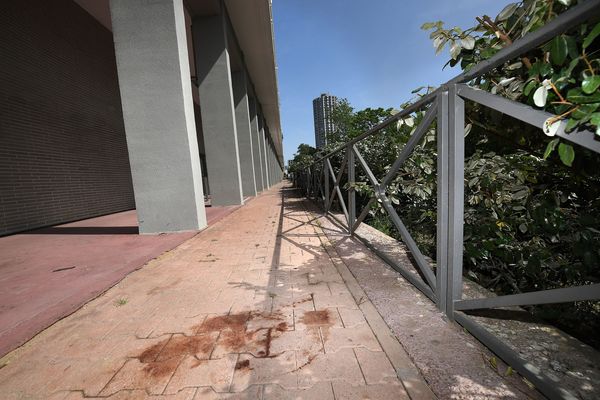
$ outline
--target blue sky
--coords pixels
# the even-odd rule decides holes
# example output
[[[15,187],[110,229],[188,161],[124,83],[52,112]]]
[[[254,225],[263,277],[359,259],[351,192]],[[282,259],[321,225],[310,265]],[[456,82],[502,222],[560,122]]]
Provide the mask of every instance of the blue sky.
[[[370,107],[398,107],[403,102],[411,98],[411,90],[422,85],[439,85],[461,72],[457,69],[441,69],[449,57],[447,50],[436,57],[428,33],[419,29],[423,22],[443,20],[448,27],[457,26],[465,28],[475,25],[475,16],[486,14],[494,17],[510,0],[427,0],[413,1],[391,0],[273,0],[273,11],[282,127],[284,138],[284,152],[286,163],[292,156],[300,143],[314,144],[312,99],[325,92],[348,99],[355,109]]]

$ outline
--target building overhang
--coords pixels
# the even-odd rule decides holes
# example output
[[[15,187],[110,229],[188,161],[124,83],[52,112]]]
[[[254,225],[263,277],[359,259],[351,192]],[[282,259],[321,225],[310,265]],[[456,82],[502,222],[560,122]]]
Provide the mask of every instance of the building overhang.
[[[280,119],[276,61],[275,54],[271,0],[224,0],[240,49],[257,97],[262,107],[263,114],[270,131],[271,135],[278,156],[283,166],[282,132]],[[109,0],[73,0],[77,3],[108,29],[112,31],[111,24]],[[198,16],[214,15],[220,12],[220,0],[184,0],[185,5],[191,17]],[[189,50],[192,55],[191,43],[188,39]]]
[[[275,54],[271,0],[224,0],[250,76],[255,88],[256,94],[262,106],[264,116],[269,127],[277,153],[283,165],[282,136],[280,119],[277,74],[277,67],[275,59]]]

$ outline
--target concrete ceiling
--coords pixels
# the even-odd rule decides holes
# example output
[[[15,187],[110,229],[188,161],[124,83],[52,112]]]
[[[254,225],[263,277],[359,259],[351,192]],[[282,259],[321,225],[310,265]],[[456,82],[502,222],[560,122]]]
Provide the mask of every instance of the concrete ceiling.
[[[279,109],[278,89],[272,17],[271,0],[223,0],[231,20],[241,55],[246,65],[257,96],[262,106],[263,112],[279,157],[283,164],[282,136]],[[109,4],[109,0],[73,0],[77,3],[108,29],[112,30]],[[198,16],[217,15],[220,11],[220,0],[183,0],[190,17]],[[191,45],[191,41],[187,40],[190,53],[190,64],[191,72],[195,70]]]

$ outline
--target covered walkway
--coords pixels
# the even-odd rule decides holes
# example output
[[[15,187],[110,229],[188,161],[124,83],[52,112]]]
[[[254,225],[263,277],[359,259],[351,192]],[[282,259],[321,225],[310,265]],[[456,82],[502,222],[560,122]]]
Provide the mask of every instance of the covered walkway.
[[[338,258],[321,225],[289,186],[278,185],[199,234],[129,275],[117,285],[76,312],[47,329],[23,346],[0,360],[0,388],[3,398],[76,399],[95,397],[124,399],[153,398],[202,399],[232,398],[265,399],[305,398],[310,399],[426,399],[434,397],[418,371],[346,266]]]
[[[150,260],[175,247],[194,236],[198,232],[173,233],[158,235],[139,235],[136,211],[132,210],[26,232],[0,238],[0,328],[0,356],[19,346],[53,323],[71,313],[124,278],[128,274],[141,267]],[[239,206],[206,207],[207,219],[209,226],[236,210]]]

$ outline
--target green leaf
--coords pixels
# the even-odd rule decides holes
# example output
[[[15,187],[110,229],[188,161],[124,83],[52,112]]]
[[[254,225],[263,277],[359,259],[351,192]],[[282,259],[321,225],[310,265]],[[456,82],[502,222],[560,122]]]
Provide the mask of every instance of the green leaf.
[[[475,40],[472,36],[467,36],[463,38],[460,41],[462,48],[469,50],[471,50],[474,48]]]
[[[529,194],[529,190],[526,188],[524,188],[512,194],[511,196],[513,200],[518,200],[526,198]]]
[[[492,47],[488,47],[481,50],[480,56],[484,59],[487,59],[491,57],[495,54],[496,54],[498,50]]]
[[[540,65],[540,67],[539,72],[542,77],[546,77],[552,74],[553,72],[552,66],[548,63],[544,63]]]
[[[579,62],[579,57],[575,58],[569,63],[569,65],[566,70],[564,75],[566,76],[570,76],[572,72],[575,67]]]
[[[460,43],[456,41],[452,41],[451,47],[450,49],[450,53],[453,60],[456,60],[461,51],[461,47]],[[452,63],[451,66],[453,66]]]
[[[569,118],[567,123],[565,127],[565,132],[571,132],[572,130],[576,128],[580,121],[574,118]]]
[[[552,61],[555,65],[561,65],[565,62],[568,52],[567,41],[564,36],[561,35],[554,38],[551,42],[550,53]]]
[[[448,38],[444,37],[440,40],[437,40],[437,39],[434,41],[435,53],[437,55],[442,51],[444,47],[448,40]]]
[[[560,158],[563,163],[564,164],[568,166],[572,166],[575,156],[574,150],[572,146],[568,144],[560,143],[558,147],[558,151]]]
[[[534,88],[536,87],[537,83],[535,80],[530,80],[525,86],[523,90],[523,94],[526,96],[530,96],[529,95],[533,89]]]
[[[567,43],[567,48],[569,57],[572,59],[578,59],[579,55],[577,47],[576,40],[571,36],[564,36]]]
[[[591,31],[586,37],[583,42],[582,46],[584,49],[588,47],[600,33],[600,23],[597,23]]]
[[[591,95],[585,95],[582,90],[578,88],[573,88],[575,89],[570,89],[567,93],[567,99],[572,102],[579,104],[583,104],[600,102],[600,92],[596,92]]]
[[[540,63],[536,61],[528,71],[528,74],[530,78],[536,77],[539,73],[540,69]]]
[[[578,120],[580,120],[580,124],[581,123],[585,122],[591,118],[591,114],[595,112],[599,107],[600,109],[600,103],[589,103],[591,104],[586,104],[582,105],[576,110],[572,113],[572,117]]]
[[[512,3],[510,4],[509,4],[500,12],[496,18],[496,21],[502,21],[506,20],[511,17],[518,8],[518,4],[516,3]]]
[[[590,76],[585,78],[582,82],[581,86],[584,93],[588,94],[592,94],[593,93],[597,90],[600,85],[600,76],[596,75],[592,76]]]
[[[421,27],[422,30],[428,30],[434,28],[436,25],[436,23],[432,22],[428,22],[421,25]]]
[[[546,159],[555,149],[560,139],[556,138],[549,142],[544,153],[543,158]]]

